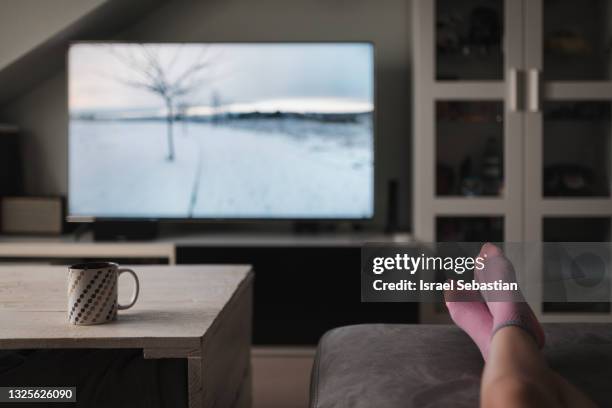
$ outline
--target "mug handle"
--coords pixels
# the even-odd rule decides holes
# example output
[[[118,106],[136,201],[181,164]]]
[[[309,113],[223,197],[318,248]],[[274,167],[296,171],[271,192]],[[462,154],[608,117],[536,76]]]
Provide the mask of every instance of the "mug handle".
[[[131,274],[135,281],[135,288],[133,293],[131,297],[130,303],[128,305],[124,305],[118,304],[117,308],[119,309],[117,310],[123,310],[131,308],[136,302],[139,294],[139,281],[137,276],[133,270],[128,268],[120,268],[119,270],[118,268],[118,272],[117,279],[122,273],[126,272],[130,274]]]

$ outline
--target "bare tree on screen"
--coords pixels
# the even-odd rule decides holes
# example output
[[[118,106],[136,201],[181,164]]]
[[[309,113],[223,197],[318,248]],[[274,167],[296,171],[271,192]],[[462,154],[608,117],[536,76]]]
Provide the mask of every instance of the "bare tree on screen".
[[[162,54],[159,45],[140,44],[136,46],[108,46],[113,56],[129,70],[129,75],[125,78],[115,78],[121,83],[132,88],[145,90],[159,97],[164,104],[165,112],[168,151],[167,160],[172,162],[175,158],[175,154],[173,130],[176,117],[177,100],[193,92],[206,83],[212,81],[211,72],[213,58],[208,47],[202,45],[200,53],[185,56],[181,45],[177,45],[173,55]]]

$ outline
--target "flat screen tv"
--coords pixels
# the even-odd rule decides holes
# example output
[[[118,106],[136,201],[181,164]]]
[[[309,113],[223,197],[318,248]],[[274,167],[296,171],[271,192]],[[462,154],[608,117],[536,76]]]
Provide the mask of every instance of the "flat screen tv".
[[[68,51],[69,81],[69,219],[131,219],[297,219],[367,219],[374,215],[374,59],[371,43],[110,43],[74,43]]]

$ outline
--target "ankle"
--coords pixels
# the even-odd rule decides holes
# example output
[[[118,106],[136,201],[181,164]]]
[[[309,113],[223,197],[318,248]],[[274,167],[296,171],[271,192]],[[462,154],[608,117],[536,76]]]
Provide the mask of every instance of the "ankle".
[[[489,302],[488,306],[493,318],[493,333],[506,326],[515,326],[523,329],[534,337],[539,347],[543,347],[544,343],[544,334],[541,326],[535,314],[527,302]]]

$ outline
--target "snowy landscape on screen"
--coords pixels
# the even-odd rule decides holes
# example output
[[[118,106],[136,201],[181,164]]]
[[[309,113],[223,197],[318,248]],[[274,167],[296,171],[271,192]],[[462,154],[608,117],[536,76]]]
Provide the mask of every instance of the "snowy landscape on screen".
[[[120,218],[365,218],[373,214],[373,65],[371,45],[365,44],[146,44],[84,44],[72,46],[69,59],[70,130],[69,203],[71,215]]]

